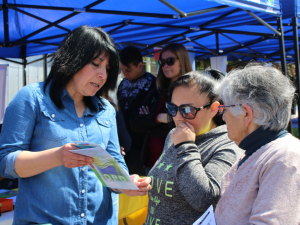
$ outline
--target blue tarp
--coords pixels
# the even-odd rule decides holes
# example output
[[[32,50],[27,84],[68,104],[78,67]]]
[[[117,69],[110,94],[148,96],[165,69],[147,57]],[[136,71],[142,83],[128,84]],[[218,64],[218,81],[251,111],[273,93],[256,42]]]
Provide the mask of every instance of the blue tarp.
[[[296,17],[300,17],[300,1],[298,0],[280,0],[280,3],[282,6],[283,19]]]
[[[244,48],[239,50],[230,51],[230,48],[261,38],[262,36],[274,38],[274,33],[269,28],[250,24],[255,24],[259,22],[244,10],[248,10],[268,22],[276,22],[276,17],[281,16],[281,9],[278,0],[190,0],[169,0],[168,2],[185,13],[201,11],[203,13],[182,18],[177,11],[169,7],[161,1],[155,0],[150,1],[140,0],[115,0],[97,1],[100,2],[88,10],[84,8],[95,1],[89,0],[82,1],[70,0],[7,0],[9,33],[9,41],[5,42],[4,34],[5,26],[0,26],[0,43],[15,47],[0,48],[0,57],[7,58],[22,58],[22,45],[26,44],[25,56],[29,56],[52,53],[56,51],[59,45],[67,33],[80,25],[100,26],[111,35],[120,49],[127,45],[138,45],[144,55],[151,54],[154,46],[160,46],[173,41],[181,42],[186,45],[193,46],[197,57],[204,57],[214,55],[224,52],[231,58],[246,58],[236,53],[250,51]],[[0,23],[4,24],[3,13],[5,8],[2,0],[0,1],[4,9],[0,11]],[[200,10],[216,8],[219,10],[204,12]],[[48,7],[64,7],[53,9],[44,9],[40,6]],[[216,38],[219,38],[219,53],[217,51]],[[71,17],[60,22],[63,17]],[[217,18],[223,16],[224,17],[212,23]],[[245,33],[240,35],[237,31]],[[33,18],[32,15],[41,19]],[[175,27],[165,27],[171,25]],[[55,25],[51,24],[58,21]]]

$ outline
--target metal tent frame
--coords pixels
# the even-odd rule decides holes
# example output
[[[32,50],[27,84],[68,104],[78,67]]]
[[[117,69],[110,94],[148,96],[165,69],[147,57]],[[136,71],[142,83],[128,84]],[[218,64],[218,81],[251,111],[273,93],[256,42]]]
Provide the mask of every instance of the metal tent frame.
[[[0,59],[24,65],[24,85],[26,85],[26,65],[38,61],[27,62],[26,57],[32,55],[44,54],[40,60],[46,60],[58,47],[63,38],[74,28],[85,23],[83,15],[88,15],[90,24],[99,26],[111,35],[120,49],[128,45],[133,45],[139,48],[144,56],[154,55],[154,47],[160,47],[171,42],[177,42],[187,45],[192,45],[197,59],[201,59],[209,57],[226,55],[231,58],[236,59],[248,60],[252,58],[259,60],[267,60],[271,61],[278,60],[277,55],[279,54],[284,74],[286,74],[286,57],[282,18],[279,0],[274,0],[274,5],[270,6],[268,0],[261,0],[259,5],[256,1],[236,0],[189,0],[190,5],[180,0],[155,0],[143,2],[143,8],[139,7],[134,0],[126,0],[127,5],[132,7],[121,8],[124,1],[116,0],[93,0],[73,2],[69,0],[64,0],[70,5],[64,5],[56,0],[49,6],[46,2],[31,0],[26,4],[22,4],[24,0],[18,0],[14,1],[10,0],[2,0],[0,11],[3,15],[3,31],[0,27],[0,34],[3,33],[3,38],[0,37]],[[279,48],[270,53],[265,53],[255,49],[253,46],[268,40],[278,40]],[[33,29],[27,29],[15,18],[24,18],[31,22]],[[14,58],[15,55],[23,59],[22,64],[7,58]],[[50,16],[49,11],[56,12],[55,16]],[[93,22],[97,17],[101,18],[98,23]],[[11,31],[17,27],[16,33]],[[36,12],[45,12],[39,14]],[[70,21],[74,21],[73,25]]]

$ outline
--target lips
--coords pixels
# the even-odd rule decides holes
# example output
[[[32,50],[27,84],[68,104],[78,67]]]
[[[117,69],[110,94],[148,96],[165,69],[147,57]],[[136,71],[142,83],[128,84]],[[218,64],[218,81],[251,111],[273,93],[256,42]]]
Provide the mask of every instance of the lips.
[[[90,82],[92,85],[98,88],[101,86],[95,83],[91,82]]]

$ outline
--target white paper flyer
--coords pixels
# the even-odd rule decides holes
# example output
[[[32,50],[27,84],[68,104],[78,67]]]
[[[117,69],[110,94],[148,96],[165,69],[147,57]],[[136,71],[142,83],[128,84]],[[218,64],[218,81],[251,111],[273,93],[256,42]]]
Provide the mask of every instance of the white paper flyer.
[[[194,225],[216,225],[215,218],[214,219],[214,214],[212,205],[211,205],[200,218],[196,220],[193,224]]]
[[[81,147],[81,149],[75,150],[70,150],[71,152],[91,157],[95,160],[94,161],[93,165],[95,168],[93,170],[102,184],[106,187],[121,189],[138,190],[138,188],[131,179],[129,175],[126,170],[125,171],[114,158],[100,146],[96,147],[86,147],[88,148]],[[78,147],[77,144],[74,146]]]

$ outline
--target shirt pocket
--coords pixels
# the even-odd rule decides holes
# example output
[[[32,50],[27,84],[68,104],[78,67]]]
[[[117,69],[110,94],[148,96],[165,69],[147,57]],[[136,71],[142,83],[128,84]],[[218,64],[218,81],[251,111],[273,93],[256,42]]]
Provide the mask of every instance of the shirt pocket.
[[[52,113],[51,112],[47,110],[43,110],[42,113],[42,125],[43,135],[45,139],[56,141],[61,140],[66,138],[65,120],[63,116],[57,113],[57,111]]]
[[[100,117],[96,118],[97,123],[101,133],[102,141],[105,146],[106,147],[110,138],[110,134],[112,126],[112,121],[110,119],[106,118],[103,118]]]

